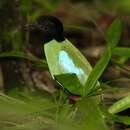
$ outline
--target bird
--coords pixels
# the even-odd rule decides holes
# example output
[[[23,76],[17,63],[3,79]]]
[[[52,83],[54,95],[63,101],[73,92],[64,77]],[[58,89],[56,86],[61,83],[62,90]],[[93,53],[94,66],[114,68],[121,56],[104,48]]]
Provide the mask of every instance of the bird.
[[[44,55],[46,59],[49,69],[49,71],[52,77],[62,88],[66,94],[68,94],[69,99],[73,102],[75,102],[80,99],[80,98],[82,94],[83,86],[85,83],[88,77],[88,76],[92,69],[91,66],[87,60],[81,53],[68,39],[64,37],[64,28],[62,23],[57,17],[48,15],[44,15],[39,17],[38,17],[32,27],[33,29],[32,33],[34,37],[32,37],[37,39],[33,40],[36,42],[35,40],[38,39],[38,42],[41,44],[44,51]]]

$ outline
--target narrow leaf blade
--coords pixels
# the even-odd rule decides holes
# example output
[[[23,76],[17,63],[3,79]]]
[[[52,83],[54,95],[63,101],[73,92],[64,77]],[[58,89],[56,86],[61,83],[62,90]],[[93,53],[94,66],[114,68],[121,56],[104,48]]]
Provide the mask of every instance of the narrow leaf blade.
[[[109,48],[106,52],[98,62],[90,74],[84,88],[83,94],[84,92],[84,96],[88,96],[86,95],[88,94],[94,89],[96,89],[95,86],[98,80],[104,71],[108,64],[111,58],[111,51]]]
[[[20,59],[27,60],[34,63],[38,66],[43,68],[47,68],[47,65],[45,60],[42,60],[29,53],[22,52],[18,51],[13,51],[9,52],[4,52],[0,53],[0,59],[5,58],[16,58]]]
[[[123,56],[130,57],[130,48],[124,47],[117,47],[113,49],[113,54],[120,56]]]
[[[111,114],[115,114],[124,110],[128,108],[130,108],[130,95],[127,96],[121,99],[115,103],[111,106],[110,106],[108,110]]]
[[[115,19],[117,20],[113,20],[115,21],[111,24],[106,33],[106,40],[108,44],[108,47],[112,48],[116,47],[116,46],[118,43],[119,42],[122,30],[122,24],[120,20],[119,19]]]

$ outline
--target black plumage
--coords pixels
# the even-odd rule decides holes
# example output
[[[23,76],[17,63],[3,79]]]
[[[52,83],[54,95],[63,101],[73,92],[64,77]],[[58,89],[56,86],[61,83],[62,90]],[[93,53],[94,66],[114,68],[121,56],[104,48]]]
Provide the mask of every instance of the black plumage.
[[[59,42],[65,41],[64,40],[64,31],[62,22],[56,17],[54,16],[45,15],[41,16],[37,18],[35,23],[29,26],[29,45],[28,50],[29,48],[30,52],[39,57],[44,57],[44,54],[42,48],[43,44],[44,44],[54,39],[58,41]]]

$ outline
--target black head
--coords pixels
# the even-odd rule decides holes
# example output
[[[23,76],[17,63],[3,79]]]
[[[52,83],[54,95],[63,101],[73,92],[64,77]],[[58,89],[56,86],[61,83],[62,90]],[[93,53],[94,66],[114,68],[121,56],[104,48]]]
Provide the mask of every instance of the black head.
[[[42,49],[43,44],[48,42],[52,40],[53,39],[58,40],[56,41],[60,42],[64,40],[63,27],[62,22],[57,18],[53,16],[47,16],[46,15],[38,17],[35,23],[31,25],[29,25],[29,39],[28,50],[35,55],[39,57],[42,57],[44,55]]]
[[[36,38],[37,36],[37,39],[43,43],[46,43],[52,40],[53,39],[58,40],[56,41],[60,42],[64,40],[63,27],[63,25],[59,19],[53,16],[45,16],[47,15],[43,16],[38,17],[38,18],[34,24],[33,27],[34,28],[32,32],[32,34],[33,32]]]

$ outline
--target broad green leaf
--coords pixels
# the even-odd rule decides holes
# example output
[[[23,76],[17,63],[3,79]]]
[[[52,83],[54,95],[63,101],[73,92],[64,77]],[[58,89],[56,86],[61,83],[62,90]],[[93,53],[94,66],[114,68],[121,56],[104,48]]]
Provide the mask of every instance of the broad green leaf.
[[[73,109],[69,109],[66,114],[65,114],[63,119],[58,121],[58,127],[54,130],[102,130],[100,129],[104,130],[108,130],[108,129],[105,122],[103,114],[101,112],[99,107],[97,103],[96,97],[92,97],[90,98],[84,98],[75,104],[75,108],[73,107],[72,107]],[[69,113],[68,115],[68,111],[70,111]],[[68,105],[66,106],[68,107]],[[69,107],[70,108],[70,105]]]
[[[120,20],[119,19],[115,19],[117,20],[113,20],[115,21],[111,24],[106,33],[106,39],[108,46],[108,47],[112,48],[116,47],[116,46],[118,43],[119,42],[122,30],[122,24]]]
[[[121,99],[115,103],[111,106],[110,106],[108,110],[111,114],[115,114],[124,110],[130,108],[130,95],[127,96]]]
[[[84,92],[84,96],[86,96],[93,91],[95,91],[93,90],[97,88],[95,87],[99,85],[95,85],[97,84],[98,80],[104,71],[108,64],[111,58],[111,50],[109,49],[107,49],[105,53],[98,62],[90,74],[84,88],[83,94]]]
[[[38,66],[43,68],[47,68],[47,66],[46,61],[40,59],[36,57],[29,53],[14,51],[10,51],[12,52],[4,52],[0,53],[0,58],[15,58],[22,59],[30,61],[34,63]]]
[[[74,74],[69,74],[71,73],[67,74],[55,75],[55,79],[60,83],[61,86],[62,84],[64,90],[64,86],[66,86],[66,89],[70,91],[68,92],[72,92],[70,93],[78,95],[80,94],[81,96],[83,87],[81,84],[79,80],[76,75],[77,74],[72,73]],[[71,85],[70,83],[71,80]]]
[[[50,41],[49,43],[45,44],[44,48],[46,57],[50,72],[53,78],[54,78],[55,75],[69,74],[68,73],[72,74],[72,73],[76,75],[83,87],[92,69],[89,63],[86,59],[80,52],[76,47],[75,47],[66,39],[65,41],[61,42],[60,43],[55,40]],[[64,84],[70,84],[71,87],[73,83],[74,82],[71,82],[70,78],[67,78],[67,79]],[[70,86],[65,86],[63,87],[67,88]]]
[[[92,96],[91,98],[87,98],[86,100],[86,98],[78,102],[77,105],[79,110],[78,110],[81,116],[79,119],[79,124],[82,129],[83,130],[108,130],[108,129],[105,123],[104,119],[103,114],[102,114],[100,109],[94,96],[92,99]]]
[[[124,47],[117,47],[113,49],[113,54],[120,56],[123,56],[130,57],[130,48]]]

